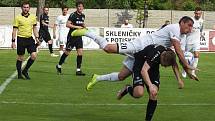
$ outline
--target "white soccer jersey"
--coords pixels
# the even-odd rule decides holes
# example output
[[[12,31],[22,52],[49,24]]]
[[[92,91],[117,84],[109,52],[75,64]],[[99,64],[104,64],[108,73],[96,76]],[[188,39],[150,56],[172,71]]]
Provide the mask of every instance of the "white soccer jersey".
[[[203,19],[201,18],[197,20],[194,18],[192,18],[194,22],[193,27],[193,28],[192,32],[187,35],[187,44],[193,44],[198,43],[199,45],[200,41],[200,33],[203,28]]]
[[[69,31],[69,28],[66,27],[66,24],[68,20],[69,16],[69,14],[65,15],[67,16],[60,15],[58,16],[55,22],[55,23],[58,27],[59,28],[58,31],[59,35],[58,33],[59,36],[58,39],[60,43],[58,44],[63,45],[65,44],[67,40],[67,36]]]
[[[65,15],[67,16],[60,15],[58,16],[55,22],[56,26],[57,24],[59,28],[59,33],[63,32],[67,32],[68,34],[69,28],[66,27],[66,24],[68,20],[69,16],[69,14]]]
[[[133,28],[133,25],[131,24],[126,24],[128,25],[123,24],[122,23],[121,28]]]
[[[125,43],[120,43],[119,46],[119,53],[121,53],[132,54],[137,52],[143,49],[147,46],[151,44],[156,44],[163,45],[165,47],[170,47],[172,46],[171,39],[174,39],[179,41],[180,43],[182,36],[183,38],[183,34],[180,33],[180,28],[179,24],[171,24],[164,27],[164,28],[154,32],[154,33],[143,36],[129,42],[128,42],[126,47],[125,48]]]

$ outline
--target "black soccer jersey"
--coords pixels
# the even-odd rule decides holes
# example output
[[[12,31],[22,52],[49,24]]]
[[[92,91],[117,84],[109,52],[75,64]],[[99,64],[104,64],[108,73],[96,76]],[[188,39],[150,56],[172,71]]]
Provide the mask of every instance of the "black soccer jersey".
[[[49,24],[49,16],[45,14],[42,14],[40,17],[40,30],[47,31],[48,31],[48,26],[43,25],[42,22],[43,21],[47,24]]]
[[[69,16],[68,20],[72,22],[73,25],[78,26],[83,26],[84,25],[85,15],[83,13],[79,14],[76,12],[78,11],[74,12]],[[75,30],[75,28],[70,28],[69,34],[70,36],[71,32]]]

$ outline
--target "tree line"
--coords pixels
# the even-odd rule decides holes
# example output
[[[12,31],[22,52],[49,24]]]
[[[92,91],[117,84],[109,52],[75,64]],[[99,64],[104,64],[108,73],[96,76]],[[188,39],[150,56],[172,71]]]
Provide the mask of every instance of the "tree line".
[[[203,10],[211,11],[215,10],[215,0],[81,0],[84,2],[86,10],[87,9],[141,9],[138,7],[142,7],[139,5],[147,4],[147,8],[150,10],[171,10],[169,9],[176,10],[194,10],[196,6],[202,7]],[[51,7],[49,8],[55,8],[63,6],[61,5],[66,5],[69,7],[74,8],[77,0],[44,0],[47,6]],[[19,7],[21,2],[24,0],[1,0],[0,2],[0,6],[3,7]],[[40,0],[28,0],[30,3],[32,7],[37,7]]]

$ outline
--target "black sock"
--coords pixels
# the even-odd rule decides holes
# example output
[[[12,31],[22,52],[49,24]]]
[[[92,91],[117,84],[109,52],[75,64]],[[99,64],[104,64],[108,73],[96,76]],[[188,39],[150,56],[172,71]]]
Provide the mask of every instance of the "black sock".
[[[26,67],[24,69],[25,71],[29,71],[28,70],[34,62],[34,59],[33,61],[30,57],[27,62]]]
[[[78,55],[76,60],[77,64],[77,68],[80,69],[81,68],[82,60],[82,55]]]
[[[60,65],[62,65],[63,64],[65,60],[68,55],[67,56],[64,52],[60,59],[59,64]]]
[[[134,97],[133,94],[133,87],[132,86],[128,86],[127,88],[127,92],[133,97]]]
[[[21,71],[22,61],[18,60],[16,62],[16,66],[18,75],[21,75]]]
[[[53,52],[52,44],[48,44],[49,49],[50,53],[54,53]]]
[[[149,99],[147,106],[146,118],[144,119],[147,121],[151,121],[152,118],[157,105],[157,100],[153,100]]]

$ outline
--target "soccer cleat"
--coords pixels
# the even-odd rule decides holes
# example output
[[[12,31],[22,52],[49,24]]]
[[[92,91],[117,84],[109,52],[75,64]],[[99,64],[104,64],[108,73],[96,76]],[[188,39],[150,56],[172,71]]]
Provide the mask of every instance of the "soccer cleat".
[[[53,53],[51,53],[51,57],[57,57],[60,56]]]
[[[120,100],[128,93],[127,88],[131,85],[125,85],[125,87],[119,91],[118,91],[117,95],[117,99]]]
[[[62,73],[61,68],[58,67],[58,65],[56,65],[56,69],[58,74],[61,74]]]
[[[22,75],[18,75],[18,79],[24,79],[24,77]]]
[[[28,72],[29,71],[24,70],[23,69],[22,73],[27,80],[30,80],[30,78]]]
[[[98,75],[97,74],[93,74],[92,78],[89,82],[86,88],[87,91],[90,91],[94,85],[98,82],[97,79]]]
[[[85,36],[88,30],[85,28],[81,29],[78,29],[74,30],[71,34],[71,36]]]
[[[81,71],[76,71],[76,76],[85,76],[86,74]]]

